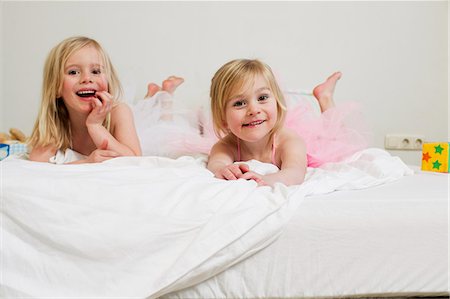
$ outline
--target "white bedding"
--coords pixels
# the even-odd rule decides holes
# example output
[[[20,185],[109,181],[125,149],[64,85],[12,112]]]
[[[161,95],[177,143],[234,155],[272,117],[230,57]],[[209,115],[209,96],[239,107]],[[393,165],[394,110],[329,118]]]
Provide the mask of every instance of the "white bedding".
[[[322,194],[338,190],[361,189],[394,181],[406,175],[411,175],[412,171],[398,159],[379,149],[369,149],[356,154],[349,160],[341,163],[329,164],[321,169],[309,169],[305,183],[299,186],[258,187],[254,181],[227,181],[215,179],[205,168],[203,158],[182,157],[176,160],[158,157],[127,157],[114,159],[100,164],[58,165],[32,162],[12,157],[1,162],[2,222],[2,296],[7,298],[20,296],[39,297],[116,297],[153,298],[194,285],[217,274],[266,247],[276,239],[294,214],[301,212],[306,196]],[[348,201],[354,200],[354,194],[348,193]],[[264,167],[254,162],[250,166]],[[340,273],[327,273],[330,277]],[[347,213],[338,209],[337,214]],[[398,217],[398,210],[391,214]],[[279,285],[280,291],[287,286]],[[358,224],[357,216],[353,221]]]
[[[363,190],[344,191],[306,197],[278,239],[255,255],[204,282],[181,291],[166,295],[163,299],[186,298],[320,298],[362,297],[379,298],[387,296],[448,296],[449,278],[448,273],[448,197],[449,175],[419,171],[416,167],[414,175],[404,177],[396,181]]]

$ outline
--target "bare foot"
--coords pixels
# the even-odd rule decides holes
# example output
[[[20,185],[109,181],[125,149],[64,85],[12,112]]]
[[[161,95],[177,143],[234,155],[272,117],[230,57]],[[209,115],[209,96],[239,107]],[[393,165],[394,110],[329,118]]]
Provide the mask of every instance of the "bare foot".
[[[162,86],[162,90],[166,91],[171,94],[173,94],[177,87],[183,83],[184,81],[184,79],[180,77],[173,76],[169,76],[166,80],[163,81]]]
[[[326,81],[316,86],[313,90],[313,95],[318,100],[322,113],[330,108],[336,106],[333,99],[334,91],[337,81],[341,78],[342,74],[341,72],[336,72],[329,76]]]
[[[159,91],[161,91],[161,87],[154,83],[149,83],[148,86],[148,90],[146,96],[144,98],[152,97],[153,96]]]

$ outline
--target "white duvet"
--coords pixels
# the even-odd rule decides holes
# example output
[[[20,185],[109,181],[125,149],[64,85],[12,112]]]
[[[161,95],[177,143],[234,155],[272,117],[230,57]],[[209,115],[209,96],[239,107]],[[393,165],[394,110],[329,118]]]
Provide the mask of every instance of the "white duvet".
[[[110,160],[100,164],[60,165],[33,162],[13,157],[8,158],[1,163],[1,226],[2,297],[45,297],[84,298],[101,297],[154,298],[198,283],[220,272],[260,250],[275,240],[306,196],[336,191],[366,188],[395,180],[412,172],[401,160],[380,149],[367,149],[340,163],[331,163],[317,169],[308,169],[306,180],[302,185],[289,187],[279,184],[274,187],[258,187],[254,181],[228,181],[216,179],[205,167],[203,158],[183,157],[176,160],[158,157],[126,157]],[[263,171],[271,165],[251,161],[250,166]]]

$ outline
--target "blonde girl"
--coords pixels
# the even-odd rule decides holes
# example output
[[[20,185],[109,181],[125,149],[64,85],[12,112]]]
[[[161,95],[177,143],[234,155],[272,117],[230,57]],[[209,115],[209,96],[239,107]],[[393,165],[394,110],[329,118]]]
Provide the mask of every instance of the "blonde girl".
[[[29,159],[35,161],[59,163],[88,163],[99,162],[121,156],[136,156],[141,155],[141,149],[134,125],[133,116],[130,108],[126,104],[119,101],[122,91],[118,77],[109,57],[98,42],[88,37],[79,36],[68,38],[62,41],[51,50],[45,62],[43,84],[42,99],[38,116],[29,143],[32,148]]]
[[[218,178],[229,180],[243,179],[254,180],[260,185],[273,185],[276,181],[288,185],[303,183],[307,165],[305,142],[297,134],[284,126],[286,107],[283,95],[269,66],[258,60],[239,59],[228,62],[217,71],[212,80],[210,93],[212,114],[214,130],[220,139],[211,149],[207,167]],[[279,168],[279,172],[263,175],[250,170],[248,165],[244,163],[233,163],[252,159],[273,164]]]

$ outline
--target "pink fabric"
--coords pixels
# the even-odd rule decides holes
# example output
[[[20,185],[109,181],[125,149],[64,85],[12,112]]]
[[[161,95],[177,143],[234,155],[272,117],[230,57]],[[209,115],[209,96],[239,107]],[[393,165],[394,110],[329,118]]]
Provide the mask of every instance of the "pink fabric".
[[[304,139],[307,149],[308,166],[313,167],[317,167],[328,162],[335,162],[340,161],[354,153],[367,147],[369,143],[370,135],[364,123],[360,109],[356,103],[346,102],[328,110],[321,114],[314,111],[308,102],[302,102],[290,109],[286,117],[285,126],[293,130]]]

